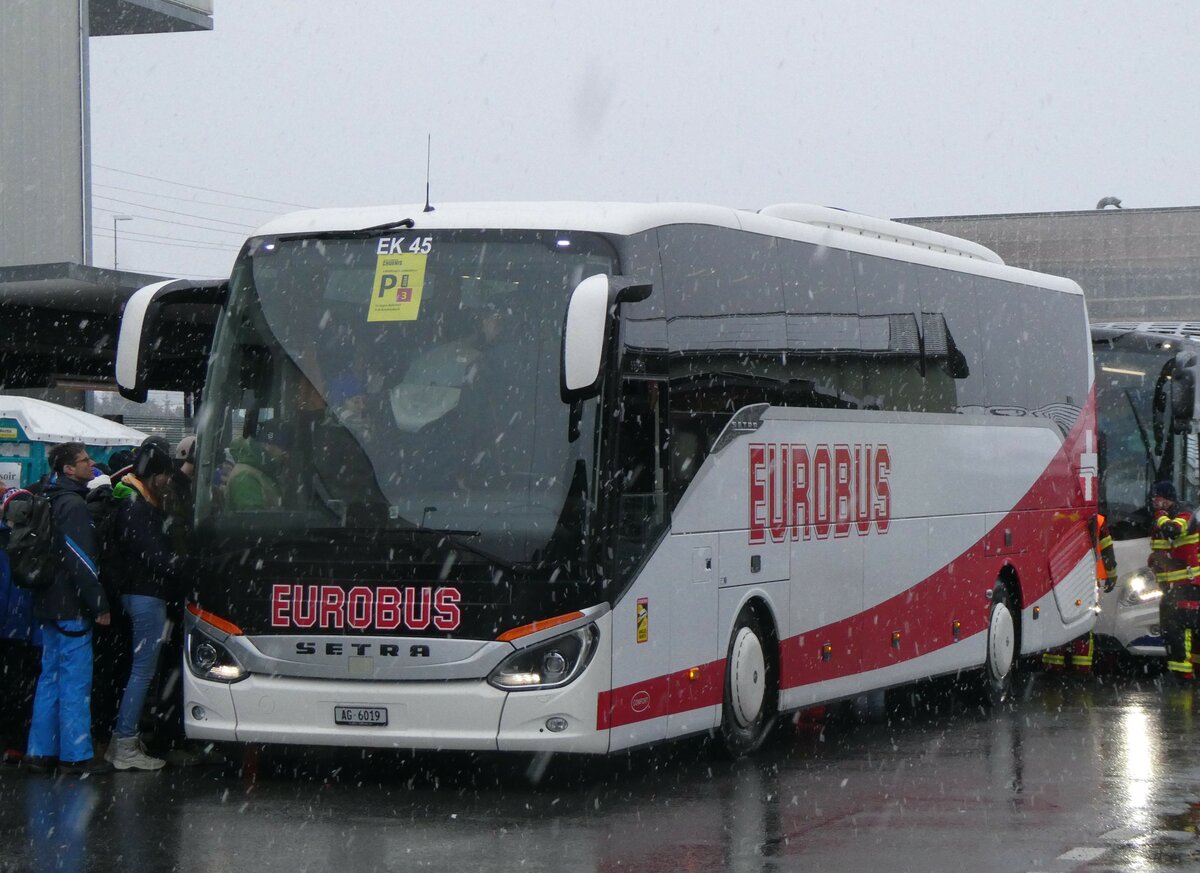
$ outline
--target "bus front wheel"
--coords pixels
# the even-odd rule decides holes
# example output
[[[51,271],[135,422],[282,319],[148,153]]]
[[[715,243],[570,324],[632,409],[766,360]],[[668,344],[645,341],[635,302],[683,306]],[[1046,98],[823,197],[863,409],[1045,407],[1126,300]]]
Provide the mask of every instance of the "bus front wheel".
[[[726,663],[721,732],[725,748],[732,757],[740,757],[755,752],[768,737],[776,721],[778,708],[778,684],[774,644],[765,624],[752,607],[746,607],[740,613],[731,636]]]

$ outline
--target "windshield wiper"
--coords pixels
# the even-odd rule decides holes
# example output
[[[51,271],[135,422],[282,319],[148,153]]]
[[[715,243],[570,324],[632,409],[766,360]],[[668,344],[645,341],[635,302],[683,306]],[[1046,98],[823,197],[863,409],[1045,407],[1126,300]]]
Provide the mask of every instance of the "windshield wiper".
[[[411,229],[415,226],[414,220],[409,218],[389,222],[365,228],[353,233],[359,233],[366,234],[402,228]]]
[[[278,237],[279,241],[288,241],[310,239],[326,240],[335,239],[349,239],[366,238],[396,229],[412,229],[415,225],[414,219],[406,218],[360,229],[336,231],[324,231],[307,233],[285,234]]]
[[[377,538],[398,535],[410,535],[414,537],[435,538],[448,547],[472,554],[507,571],[520,575],[526,572],[516,563],[500,557],[488,550],[467,541],[468,539],[481,536],[482,532],[474,530],[444,529],[417,526],[405,519],[400,519],[406,526],[380,525],[369,525],[365,527],[340,523],[332,527],[316,525],[305,528],[309,537],[323,535]],[[330,511],[334,511],[334,507],[327,507]]]
[[[419,527],[415,527],[411,529],[422,533],[439,534],[454,537],[476,537],[481,536],[481,531],[475,530],[443,528]]]
[[[430,512],[436,512],[436,507],[426,507],[419,525],[398,514],[391,517],[391,522],[399,522],[401,526],[387,526],[386,530],[440,538],[454,548],[473,554],[510,572],[520,573],[515,563],[501,558],[487,550],[466,541],[471,538],[480,537],[483,533],[478,530],[428,527],[423,523]],[[339,529],[347,529],[347,514],[350,507],[345,500],[333,498],[319,476],[314,476],[313,491],[323,509],[330,513],[337,520]]]
[[[521,572],[516,563],[504,559],[481,547],[465,541],[465,537],[477,537],[481,535],[481,531],[430,528],[415,526],[402,528],[391,528],[403,532],[440,538],[450,546],[473,554],[510,572],[517,573]]]
[[[1123,393],[1129,405],[1132,414],[1138,429],[1137,433],[1141,440],[1148,463],[1152,463],[1152,451],[1149,434],[1146,427],[1142,421],[1137,405],[1132,395],[1131,389],[1123,389]]]

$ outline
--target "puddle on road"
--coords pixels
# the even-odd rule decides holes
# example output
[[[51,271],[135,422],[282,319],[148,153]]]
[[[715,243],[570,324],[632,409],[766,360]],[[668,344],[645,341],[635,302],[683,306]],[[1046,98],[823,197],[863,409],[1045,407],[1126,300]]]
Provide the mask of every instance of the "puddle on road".
[[[1195,870],[1200,864],[1200,801],[1188,802],[1186,811],[1159,814],[1155,828],[1139,836],[1132,836],[1109,852],[1094,869],[1133,870]]]
[[[1189,802],[1187,811],[1181,813],[1165,814],[1159,816],[1163,831],[1189,834],[1195,839],[1200,832],[1200,801]]]

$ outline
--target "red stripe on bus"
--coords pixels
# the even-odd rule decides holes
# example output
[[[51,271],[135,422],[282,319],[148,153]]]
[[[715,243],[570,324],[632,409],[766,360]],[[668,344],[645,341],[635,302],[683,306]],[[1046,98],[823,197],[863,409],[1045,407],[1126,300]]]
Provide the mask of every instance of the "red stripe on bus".
[[[1092,551],[1087,525],[1095,504],[1083,504],[1079,492],[1065,493],[1066,483],[1079,487],[1071,459],[1082,453],[1092,419],[1081,419],[1047,468],[1008,514],[965,552],[921,582],[863,612],[784,640],[780,645],[782,690],[879,669],[925,655],[986,630],[990,605],[986,582],[975,586],[963,585],[960,579],[995,580],[1007,565],[1019,576],[1025,606],[1040,600]],[[822,658],[825,643],[833,647],[829,661]],[[889,645],[893,634],[900,632],[899,646]],[[954,635],[954,621],[960,622],[958,639]]]
[[[723,696],[725,661],[720,660],[618,688],[598,695],[597,729],[601,730],[720,704]]]
[[[1017,571],[1026,607],[1049,593],[1092,551],[1087,523],[1094,511],[1094,503],[1082,503],[1072,459],[1083,451],[1086,434],[1093,429],[1090,417],[1084,416],[1044,472],[1007,515],[961,555],[913,587],[861,613],[780,641],[780,689],[785,690],[883,668],[934,652],[986,631],[990,602],[986,585],[966,587],[958,579],[996,579],[1006,565]],[[725,665],[724,659],[703,666],[704,682],[689,686],[688,669],[599,693],[596,729],[602,730],[722,703]],[[822,658],[825,644],[833,646],[829,661]],[[886,644],[899,631],[899,646]],[[959,623],[958,637],[954,637],[954,621]]]

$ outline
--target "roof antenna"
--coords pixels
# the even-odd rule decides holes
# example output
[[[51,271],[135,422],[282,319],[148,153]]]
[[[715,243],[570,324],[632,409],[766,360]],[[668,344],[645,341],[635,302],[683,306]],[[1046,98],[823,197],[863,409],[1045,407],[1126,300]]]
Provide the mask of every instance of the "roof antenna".
[[[431,143],[431,134],[427,134],[427,169],[426,192],[426,200],[423,212],[428,213],[434,211],[434,207],[430,204],[430,165]]]

